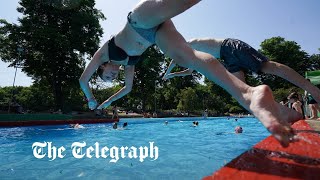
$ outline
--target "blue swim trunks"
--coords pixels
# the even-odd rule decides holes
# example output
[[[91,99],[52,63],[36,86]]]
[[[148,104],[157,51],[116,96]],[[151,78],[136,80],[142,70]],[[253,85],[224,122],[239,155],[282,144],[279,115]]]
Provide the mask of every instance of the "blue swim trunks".
[[[224,64],[226,68],[229,72],[234,73],[239,71],[244,70],[244,71],[249,70],[256,73],[260,73],[260,71],[262,67],[263,62],[269,61],[268,60],[268,58],[263,55],[246,43],[240,40],[228,38],[229,39],[225,39],[221,46],[220,55],[221,59],[224,60]]]
[[[313,97],[312,97],[310,93],[308,93],[307,100],[308,104],[317,104],[317,103]]]

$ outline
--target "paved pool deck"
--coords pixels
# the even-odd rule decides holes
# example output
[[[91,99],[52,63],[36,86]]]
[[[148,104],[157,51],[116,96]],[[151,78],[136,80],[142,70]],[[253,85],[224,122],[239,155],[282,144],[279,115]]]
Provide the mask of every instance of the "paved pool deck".
[[[54,125],[79,124],[88,124],[105,123],[109,123],[118,122],[119,118],[115,119],[111,119],[111,116],[103,117],[105,116],[96,116],[95,114],[91,113],[91,114],[80,115],[76,115],[54,114],[0,114],[0,127],[11,127],[32,126],[36,126],[41,125],[39,126],[48,125]]]
[[[306,121],[310,126],[312,128],[317,131],[320,131],[320,120],[306,120]]]

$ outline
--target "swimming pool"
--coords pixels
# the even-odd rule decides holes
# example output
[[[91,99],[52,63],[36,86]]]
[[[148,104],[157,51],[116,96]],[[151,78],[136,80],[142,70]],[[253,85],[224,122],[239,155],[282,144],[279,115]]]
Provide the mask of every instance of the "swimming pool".
[[[85,179],[200,179],[207,176],[269,135],[269,133],[257,119],[253,118],[240,118],[236,122],[234,117],[229,120],[226,118],[209,118],[205,119],[195,118],[167,118],[163,119],[121,119],[119,125],[121,126],[123,122],[128,122],[128,127],[123,130],[113,130],[111,124],[97,124],[83,125],[85,129],[72,129],[67,126],[41,126],[10,128],[0,128],[0,174],[1,179],[72,179],[76,178]],[[158,159],[147,157],[142,163],[139,158],[128,158],[128,153],[124,159],[120,157],[115,163],[110,161],[112,160],[111,156],[105,158],[93,156],[90,158],[86,157],[78,159],[73,156],[71,145],[75,142],[85,143],[89,146],[95,147],[96,142],[102,147],[132,147],[149,146],[150,142],[154,142],[154,146],[158,147]],[[36,142],[52,142],[52,145],[65,148],[63,159],[58,157],[53,160],[46,157],[39,159],[34,156],[32,146]],[[243,134],[234,134],[234,128],[239,125],[243,127]],[[192,127],[192,121],[199,121],[199,127]],[[168,125],[163,124],[168,120]]]

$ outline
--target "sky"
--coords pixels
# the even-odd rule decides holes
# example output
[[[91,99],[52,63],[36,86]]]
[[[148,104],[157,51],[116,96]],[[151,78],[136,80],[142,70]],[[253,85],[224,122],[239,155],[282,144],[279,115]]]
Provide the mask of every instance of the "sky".
[[[262,41],[271,37],[280,36],[288,40],[297,42],[302,47],[300,48],[310,54],[319,53],[320,43],[320,22],[319,24],[320,13],[319,9],[320,5],[320,0],[269,0],[265,1],[253,0],[203,0],[190,9],[172,19],[178,31],[187,39],[201,37],[230,38],[235,38],[243,40],[258,50]],[[102,11],[107,18],[107,20],[100,22],[105,32],[100,42],[103,43],[108,40],[110,36],[115,34],[122,29],[126,22],[127,13],[132,10],[139,0],[96,0],[96,8]],[[21,16],[16,10],[19,0],[0,0],[0,18],[5,19],[11,23],[17,23],[17,18]],[[15,68],[7,68],[8,64],[0,61],[0,87],[8,86],[12,86],[13,83]],[[20,86],[30,86],[33,80],[18,69],[15,85]]]

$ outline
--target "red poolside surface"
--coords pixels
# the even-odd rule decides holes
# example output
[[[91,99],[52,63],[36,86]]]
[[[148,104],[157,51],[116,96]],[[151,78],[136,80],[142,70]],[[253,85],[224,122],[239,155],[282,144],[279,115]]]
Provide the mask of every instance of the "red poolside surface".
[[[284,148],[271,136],[262,141],[246,152],[230,162],[212,175],[204,178],[204,180],[218,179],[235,179],[239,180],[243,179],[247,180],[254,179],[279,179],[283,180],[296,179],[301,179],[320,180],[320,132],[312,129],[305,121],[301,120],[294,124],[293,127],[298,132],[299,136],[302,140],[290,144],[289,148]]]
[[[71,120],[47,120],[23,121],[4,121],[0,122],[0,127],[3,126],[3,127],[20,126],[28,126],[47,125],[56,125],[73,124],[77,124],[75,123],[82,124],[87,124],[106,123],[110,123],[117,122],[120,120],[118,119],[77,119],[73,119]]]

